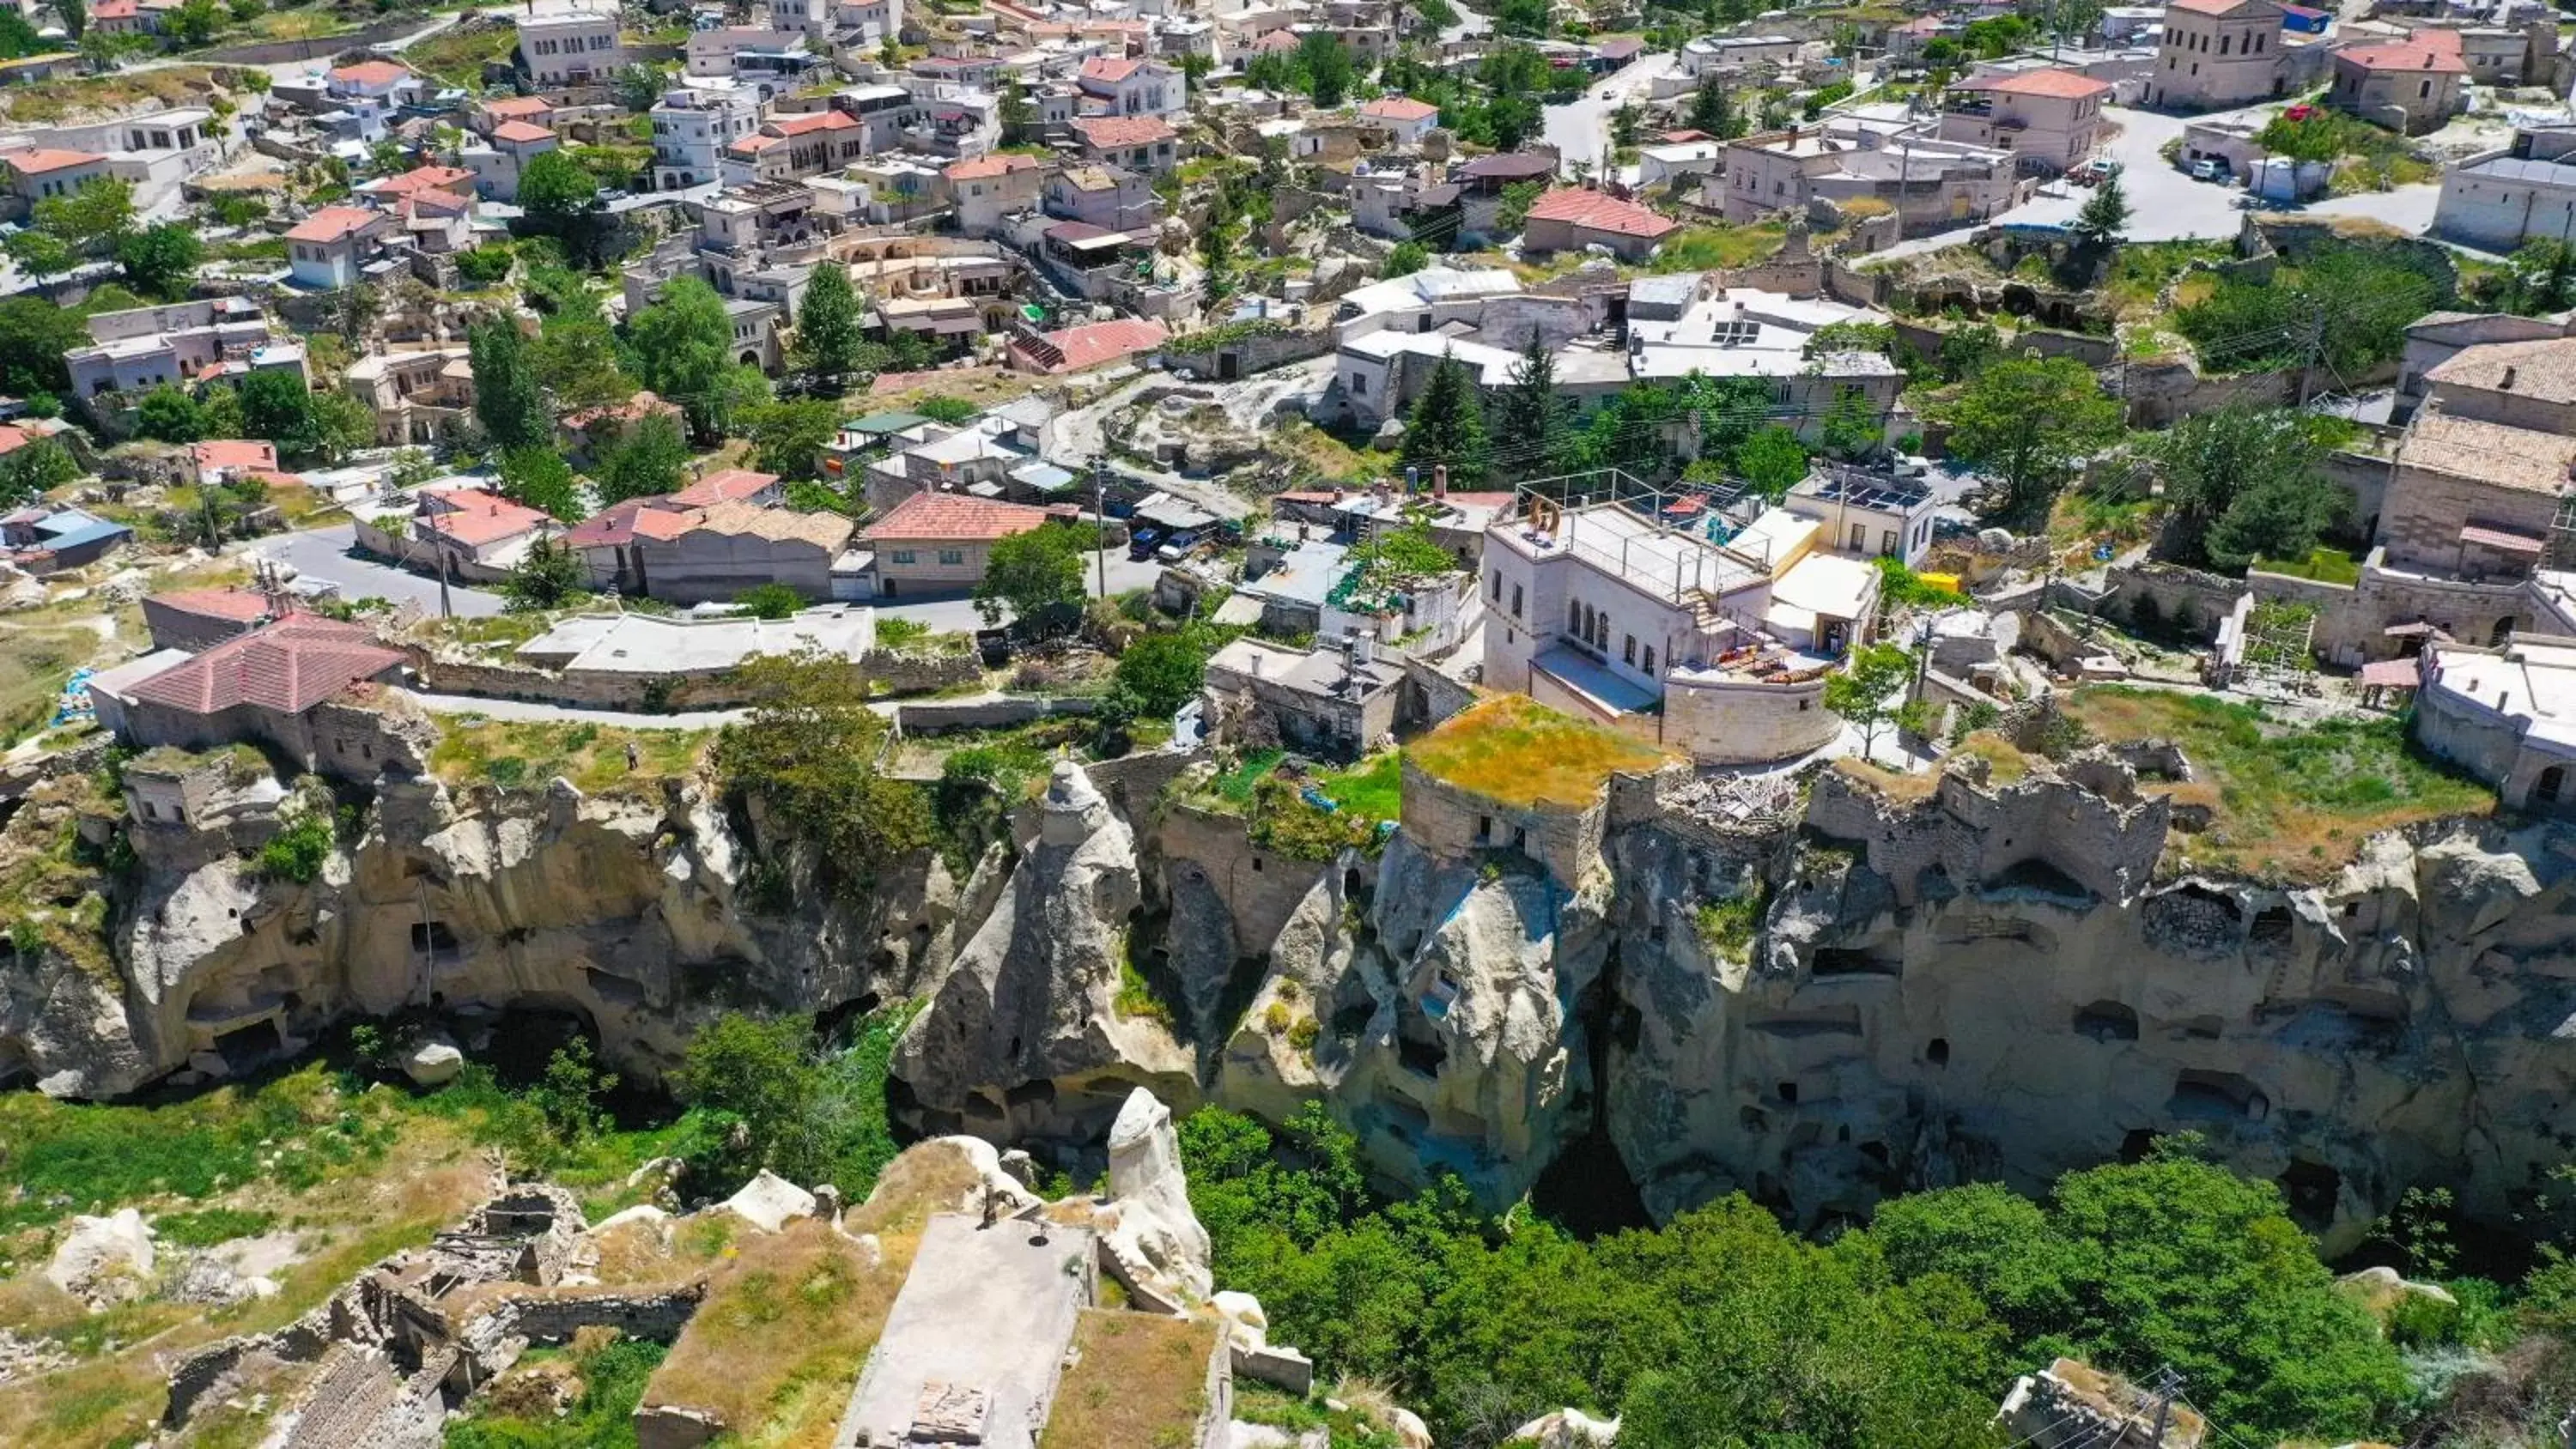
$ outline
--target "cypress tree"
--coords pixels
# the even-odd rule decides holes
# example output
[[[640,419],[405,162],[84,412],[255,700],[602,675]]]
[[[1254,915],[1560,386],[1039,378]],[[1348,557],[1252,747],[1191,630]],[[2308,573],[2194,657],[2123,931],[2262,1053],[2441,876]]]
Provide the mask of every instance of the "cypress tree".
[[[1427,475],[1434,466],[1446,465],[1452,483],[1469,483],[1483,479],[1489,467],[1486,429],[1475,382],[1453,353],[1444,353],[1408,419],[1400,456],[1402,463]]]

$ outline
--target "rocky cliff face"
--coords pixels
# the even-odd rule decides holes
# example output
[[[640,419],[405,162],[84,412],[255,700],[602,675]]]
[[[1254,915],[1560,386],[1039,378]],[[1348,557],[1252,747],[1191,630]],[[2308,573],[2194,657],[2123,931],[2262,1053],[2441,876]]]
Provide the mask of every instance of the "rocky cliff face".
[[[728,1003],[808,1010],[912,992],[946,957],[959,889],[933,856],[891,871],[866,909],[818,908],[800,918],[754,911],[741,895],[745,847],[704,789],[681,784],[658,796],[586,797],[560,781],[542,793],[454,792],[434,781],[393,782],[340,820],[314,879],[300,882],[261,873],[255,851],[302,814],[333,820],[327,791],[284,792],[265,780],[227,792],[187,827],[123,824],[133,859],[100,877],[108,959],[85,965],[52,953],[0,978],[0,1069],[26,1073],[57,1096],[114,1097],[160,1078],[216,1077],[300,1048],[335,1019],[405,1011],[546,1007],[586,1018],[620,1069],[650,1078],[676,1061],[695,1023]],[[83,835],[110,839],[107,818],[83,820]]]
[[[2472,1213],[2501,1218],[2576,1146],[2563,1106],[2576,1092],[2576,834],[2558,826],[2463,826],[2369,839],[2329,880],[2295,888],[2157,874],[2176,814],[2120,760],[2096,754],[1998,782],[1963,764],[1926,791],[1825,771],[1792,817],[1728,819],[1667,780],[1619,782],[1575,882],[1514,854],[1394,837],[1380,857],[1313,865],[1218,842],[1209,816],[1169,825],[1135,800],[1122,818],[1080,768],[1061,765],[1015,850],[998,844],[963,883],[930,857],[888,873],[865,904],[745,902],[746,844],[697,786],[642,800],[388,785],[307,884],[260,876],[250,854],[292,816],[328,801],[269,788],[226,798],[190,832],[126,825],[136,858],[102,880],[110,951],[84,963],[40,947],[0,974],[0,1067],[62,1094],[112,1096],[180,1072],[218,1073],[308,1040],[334,1018],[420,1007],[551,1005],[587,1016],[621,1069],[650,1076],[675,1061],[696,1023],[732,1003],[812,1010],[927,996],[897,1053],[898,1109],[916,1130],[1093,1149],[1140,1085],[1182,1110],[1209,1100],[1279,1119],[1322,1097],[1391,1179],[1455,1171],[1493,1205],[1522,1196],[1577,1137],[1600,1131],[1659,1217],[1739,1187],[1816,1224],[1917,1187],[1996,1177],[2027,1190],[2175,1131],[2199,1131],[2235,1167],[2276,1180],[2335,1248],[2415,1183],[2452,1184]],[[106,829],[37,793],[0,838]],[[1162,1009],[1138,996],[1141,975],[1170,986]],[[46,878],[67,913],[80,892]]]

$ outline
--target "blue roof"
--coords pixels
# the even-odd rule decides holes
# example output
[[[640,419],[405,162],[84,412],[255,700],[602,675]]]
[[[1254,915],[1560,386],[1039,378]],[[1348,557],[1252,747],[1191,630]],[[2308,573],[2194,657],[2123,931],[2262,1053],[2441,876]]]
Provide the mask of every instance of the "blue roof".
[[[127,525],[104,520],[90,519],[83,515],[84,523],[48,537],[44,546],[60,551],[103,540],[130,535],[132,531]],[[38,526],[40,531],[48,531],[55,520],[50,518]]]

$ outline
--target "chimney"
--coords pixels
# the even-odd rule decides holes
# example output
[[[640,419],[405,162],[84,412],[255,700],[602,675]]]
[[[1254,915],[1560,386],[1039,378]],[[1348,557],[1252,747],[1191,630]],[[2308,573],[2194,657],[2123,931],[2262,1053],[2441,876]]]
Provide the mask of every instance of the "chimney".
[[[1433,472],[1432,495],[1435,500],[1445,500],[1448,495],[1448,478],[1445,464],[1435,465]]]
[[[2500,385],[2500,390],[2510,391],[2514,387],[2517,375],[2517,366],[2509,365],[2504,368]]]

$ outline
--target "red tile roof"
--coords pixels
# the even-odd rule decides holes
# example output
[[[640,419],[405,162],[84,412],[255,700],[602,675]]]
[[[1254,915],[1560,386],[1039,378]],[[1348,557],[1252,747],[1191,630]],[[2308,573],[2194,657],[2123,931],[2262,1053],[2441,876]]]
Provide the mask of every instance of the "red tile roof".
[[[1983,90],[2001,93],[2079,100],[2110,93],[2113,89],[2108,83],[2070,71],[2059,69],[2043,69],[2007,76],[1967,82],[1960,88]]]
[[[1077,118],[1070,123],[1086,146],[1103,149],[1117,149],[1147,145],[1177,139],[1172,127],[1158,117],[1136,116],[1131,117]]]
[[[772,119],[766,129],[778,135],[790,137],[820,130],[836,130],[857,128],[862,124],[858,119],[838,110],[827,110]]]
[[[1036,157],[1014,153],[1010,154],[992,154],[951,164],[942,172],[950,181],[1000,178],[1016,171],[1036,169],[1040,164]]]
[[[139,13],[138,0],[98,0],[88,9],[88,18],[93,19],[120,19],[135,18]]]
[[[1407,97],[1391,97],[1372,101],[1360,107],[1360,114],[1373,118],[1403,123],[1409,123],[1436,116],[1440,110],[1437,106]]]
[[[371,210],[349,207],[323,207],[285,234],[290,242],[328,243],[338,241],[373,224],[382,214]]]
[[[336,84],[359,85],[383,85],[404,79],[412,75],[408,69],[397,63],[379,60],[360,63],[332,69],[329,73],[329,80]]]
[[[0,425],[0,457],[39,439],[41,435],[27,428],[14,425]]]
[[[740,468],[728,468],[710,474],[668,496],[674,504],[692,507],[708,507],[720,502],[746,500],[777,484],[779,476]]]
[[[421,516],[421,524],[435,533],[473,548],[524,534],[547,522],[548,514],[480,489],[452,489],[433,492],[427,497],[447,507]]]
[[[95,154],[62,149],[32,147],[0,154],[0,159],[22,174],[35,175],[105,161],[105,157]]]
[[[2169,8],[2207,16],[2222,16],[2230,14],[2246,6],[2260,4],[2276,9],[2268,0],[2169,0]]]
[[[299,715],[358,681],[371,678],[402,663],[404,655],[376,644],[366,627],[299,613],[223,643],[131,687],[135,698],[202,716],[242,704]]]
[[[640,391],[624,402],[595,405],[566,415],[560,419],[562,426],[577,431],[601,421],[635,422],[656,414],[677,417],[682,411],[677,404],[668,402],[648,389]]]
[[[645,497],[621,501],[589,517],[563,534],[559,542],[574,549],[627,546],[641,536],[666,541],[686,531],[699,517],[695,510],[673,508],[666,497]]]
[[[552,139],[554,135],[550,128],[523,121],[511,120],[497,126],[492,133],[494,140],[522,144]]]
[[[2434,74],[2465,73],[2466,67],[2462,55],[2462,36],[2457,30],[2430,28],[2414,30],[2405,40],[2375,44],[2356,44],[2337,48],[2334,53],[2338,60],[2348,59],[2368,70],[2423,70]]]
[[[1113,83],[1125,80],[1140,68],[1142,61],[1132,58],[1095,57],[1085,61],[1079,71],[1082,79]]]
[[[1160,345],[1169,335],[1168,330],[1159,320],[1130,318],[1090,324],[1044,334],[1044,340],[1063,353],[1063,364],[1048,369],[1053,372],[1072,372],[1102,365]]]
[[[150,596],[147,602],[161,609],[242,623],[254,623],[268,616],[271,606],[269,599],[258,592],[242,588],[219,587],[174,591]]]
[[[511,118],[520,118],[551,113],[552,105],[542,97],[526,96],[484,102],[483,109],[487,114],[498,117]]]
[[[1584,229],[1626,236],[1657,238],[1677,229],[1680,224],[1639,205],[1600,192],[1575,188],[1561,188],[1548,192],[1528,209],[1528,221],[1559,221]]]
[[[1271,53],[1298,49],[1302,39],[1295,33],[1283,28],[1266,33],[1251,43],[1250,50],[1257,53]]]
[[[272,442],[249,440],[211,440],[191,444],[192,461],[199,471],[228,468],[273,470],[279,465],[275,446]]]
[[[403,196],[430,190],[449,190],[461,183],[471,183],[474,174],[466,169],[432,164],[422,166],[400,174],[382,179],[362,188],[380,196]]]
[[[2419,37],[2406,42],[2356,47],[2338,52],[2336,58],[2339,64],[2348,63],[2364,70],[2414,72],[2432,75],[2467,73],[2467,66],[2459,53],[2424,44]]]
[[[941,542],[988,542],[1034,529],[1047,521],[1050,515],[1044,509],[943,492],[921,492],[904,499],[862,534],[871,543],[922,541]]]

